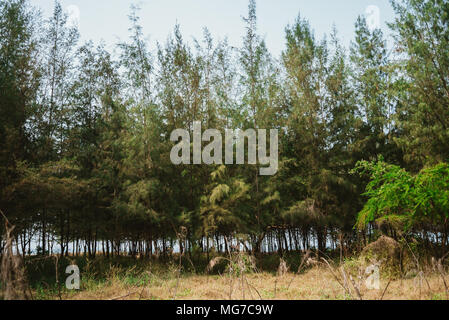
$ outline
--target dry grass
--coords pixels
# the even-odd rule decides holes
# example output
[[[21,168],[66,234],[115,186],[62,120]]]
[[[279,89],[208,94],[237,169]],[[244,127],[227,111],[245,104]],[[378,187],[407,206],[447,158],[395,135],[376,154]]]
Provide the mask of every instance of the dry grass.
[[[4,249],[4,253],[1,258],[0,269],[0,287],[1,291],[0,298],[7,300],[15,300],[28,299],[29,297],[27,290],[29,289],[25,274],[21,256],[13,254],[14,239],[12,235],[15,226],[11,225],[1,209],[0,212],[5,221],[6,241]]]
[[[198,276],[194,275],[181,277],[178,281],[175,277],[162,279],[155,275],[151,275],[148,282],[144,285],[129,285],[116,278],[94,288],[86,288],[80,291],[65,294],[64,299],[114,299],[119,300],[124,299],[172,299],[176,287],[176,299],[191,300],[199,300],[208,299],[212,300],[223,299],[259,299],[270,300],[274,299],[303,300],[331,300],[358,299],[354,287],[350,286],[351,294],[346,293],[335,277],[325,265],[316,266],[302,274],[294,276],[291,272],[281,276],[267,273],[254,273],[245,275],[249,285],[242,285],[239,279],[233,279],[226,275],[220,276]],[[414,300],[447,299],[443,278],[436,274],[426,276],[427,282],[419,276],[413,278],[396,280],[382,279],[380,290],[368,290],[361,281],[360,294],[364,300],[378,300],[383,296],[383,300]]]

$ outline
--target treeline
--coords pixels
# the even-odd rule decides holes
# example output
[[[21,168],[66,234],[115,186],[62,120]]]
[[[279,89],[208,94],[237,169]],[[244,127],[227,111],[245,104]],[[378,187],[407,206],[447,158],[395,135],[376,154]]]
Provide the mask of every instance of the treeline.
[[[426,210],[412,214],[400,201],[391,206],[387,201],[408,193],[405,186],[384,194],[382,186],[396,181],[385,168],[389,162],[401,178],[406,172],[411,178],[422,169],[449,160],[449,2],[445,0],[415,0],[393,1],[396,18],[389,26],[395,39],[390,46],[380,29],[370,30],[363,16],[355,22],[355,37],[348,49],[342,46],[334,29],[327,38],[317,39],[308,21],[300,17],[285,29],[285,48],[280,57],[272,57],[256,30],[256,1],[250,0],[243,41],[240,48],[231,47],[226,40],[216,42],[206,28],[203,38],[187,43],[178,25],[164,44],[158,43],[155,51],[150,50],[139,21],[137,7],[131,9],[128,41],[117,44],[113,52],[109,52],[104,44],[80,43],[77,27],[69,24],[60,4],[56,1],[53,15],[47,20],[25,0],[5,0],[0,3],[0,208],[13,226],[18,252],[25,254],[95,254],[119,255],[125,250],[132,255],[166,254],[176,246],[183,252],[228,251],[240,246],[251,252],[293,250],[338,248],[344,254],[350,254],[382,232],[395,237],[406,234],[441,248],[447,244],[448,218],[447,198],[435,208],[430,188]],[[279,130],[279,170],[275,176],[259,176],[259,165],[173,165],[170,160],[170,133],[177,128],[192,130],[194,121],[201,121],[202,128],[231,129],[263,128]],[[439,170],[436,180],[430,180],[435,196],[441,196],[447,179],[447,171]],[[413,223],[416,215],[433,214],[432,221]],[[353,172],[357,164],[369,169],[360,175]],[[410,219],[389,219],[399,214]],[[369,181],[367,196],[362,195]]]

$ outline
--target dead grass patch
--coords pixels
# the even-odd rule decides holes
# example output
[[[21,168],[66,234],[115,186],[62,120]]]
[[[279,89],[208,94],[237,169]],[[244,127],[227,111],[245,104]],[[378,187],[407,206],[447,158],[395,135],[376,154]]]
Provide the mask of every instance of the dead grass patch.
[[[144,299],[161,299],[168,300],[173,299],[173,287],[178,286],[175,299],[192,300],[216,300],[229,299],[229,277],[214,275],[192,275],[181,277],[178,283],[176,278],[170,279],[151,279],[145,286],[137,286],[127,285],[117,278],[93,289],[89,289],[67,294],[62,298],[71,299],[112,299],[121,300]],[[334,300],[357,299],[356,295],[349,296],[335,278],[329,269],[325,265],[320,265],[294,277],[292,273],[286,273],[282,276],[270,273],[252,273],[246,274],[246,278],[253,289],[252,294],[247,290],[245,299],[281,300]],[[442,277],[435,273],[426,277],[430,287],[418,276],[413,278],[392,280],[388,279],[381,279],[381,290],[368,290],[363,283],[359,286],[360,294],[364,300],[379,300],[382,296],[382,300],[416,300],[447,299],[444,283]],[[234,289],[231,295],[231,299],[242,299],[241,291],[239,291],[240,282],[238,278],[234,282]],[[260,297],[254,291],[259,291]]]

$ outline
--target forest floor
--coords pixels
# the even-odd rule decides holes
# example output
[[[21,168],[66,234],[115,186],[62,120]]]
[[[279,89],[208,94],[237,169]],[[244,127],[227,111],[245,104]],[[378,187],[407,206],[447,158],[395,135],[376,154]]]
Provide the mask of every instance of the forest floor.
[[[248,273],[243,277],[230,277],[226,275],[183,275],[179,277],[175,274],[160,276],[148,273],[143,276],[130,276],[120,277],[116,275],[104,281],[99,282],[92,279],[82,280],[81,289],[50,294],[48,291],[35,291],[34,296],[38,299],[112,300],[155,299],[169,300],[173,299],[190,300],[240,300],[244,299],[281,300],[353,300],[361,299],[352,285],[348,283],[346,289],[330,270],[324,266],[316,266],[300,274],[287,273],[281,276],[274,273],[263,272],[259,273]],[[442,300],[448,299],[443,280],[438,274],[429,274],[424,277],[417,276],[395,280],[381,279],[380,289],[367,289],[363,281],[354,279],[356,285],[363,300]]]

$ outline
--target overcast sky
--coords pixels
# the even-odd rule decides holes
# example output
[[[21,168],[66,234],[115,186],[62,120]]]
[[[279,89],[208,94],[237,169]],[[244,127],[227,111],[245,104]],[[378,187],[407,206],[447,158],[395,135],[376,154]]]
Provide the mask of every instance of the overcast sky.
[[[82,41],[91,40],[97,43],[102,39],[110,46],[121,40],[126,40],[128,36],[128,14],[132,3],[139,4],[142,9],[140,13],[143,28],[152,48],[157,41],[164,42],[176,23],[180,24],[183,37],[189,41],[192,37],[201,38],[203,27],[208,27],[214,37],[222,39],[227,36],[231,45],[237,47],[241,44],[244,31],[243,24],[241,17],[246,16],[248,1],[244,0],[143,0],[139,1],[117,0],[62,0],[61,5],[71,14],[71,18],[78,21]],[[284,47],[284,30],[287,25],[293,23],[298,14],[308,19],[318,38],[331,31],[334,23],[337,28],[339,36],[346,47],[354,37],[354,24],[358,15],[364,15],[367,11],[374,12],[374,18],[378,7],[379,25],[388,34],[386,23],[393,20],[393,10],[388,0],[257,0],[258,32],[264,37],[271,53],[278,57]],[[53,8],[54,0],[31,0],[32,4],[42,9],[44,16],[51,15]]]

